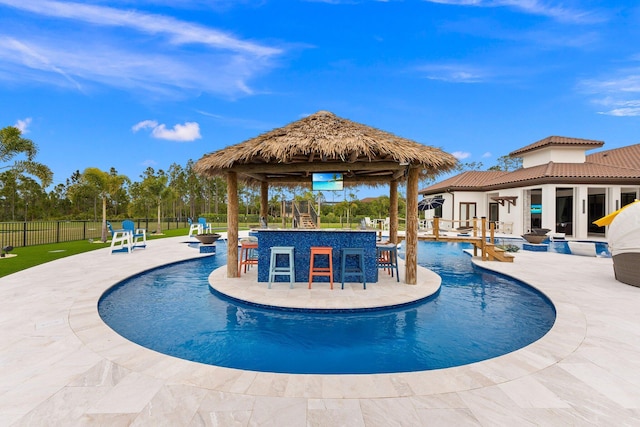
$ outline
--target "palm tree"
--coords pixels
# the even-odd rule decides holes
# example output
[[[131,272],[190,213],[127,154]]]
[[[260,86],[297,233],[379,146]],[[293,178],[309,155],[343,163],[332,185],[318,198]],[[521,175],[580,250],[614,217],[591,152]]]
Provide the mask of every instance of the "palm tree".
[[[156,176],[154,168],[148,167],[143,174],[143,180],[141,185],[144,193],[145,193],[157,203],[157,221],[156,234],[162,234],[161,215],[162,201],[171,196],[171,190],[167,187],[168,177],[163,170],[159,170]]]
[[[32,175],[39,179],[42,187],[46,187],[51,184],[53,177],[53,173],[46,165],[36,162],[34,159],[38,151],[35,143],[29,139],[23,138],[21,130],[12,126],[0,129],[0,178],[4,184],[5,179],[21,180],[28,175]],[[23,154],[26,158],[16,160],[11,163],[13,159]],[[13,197],[15,200],[15,193]]]
[[[12,164],[4,166],[0,165],[0,170],[5,169],[11,169],[19,173],[25,173],[39,178],[43,187],[50,185],[53,178],[53,172],[46,166],[33,160],[38,152],[37,147],[33,141],[22,137],[22,132],[16,127],[11,126],[0,129],[0,161],[3,163],[8,162],[20,154],[26,154],[26,160],[17,160]]]
[[[115,173],[111,174],[94,167],[90,167],[85,169],[82,175],[82,180],[96,192],[102,200],[102,229],[101,238],[103,242],[107,242],[107,228],[106,221],[107,199],[111,196],[117,194],[128,179],[126,176],[117,174]]]

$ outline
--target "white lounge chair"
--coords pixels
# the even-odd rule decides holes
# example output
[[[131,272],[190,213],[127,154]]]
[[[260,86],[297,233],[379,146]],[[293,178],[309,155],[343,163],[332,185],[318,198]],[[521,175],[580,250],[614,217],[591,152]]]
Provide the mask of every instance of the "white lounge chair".
[[[132,239],[131,234],[128,230],[122,229],[114,230],[110,222],[108,221],[106,222],[109,232],[111,233],[111,237],[110,254],[113,254],[115,252],[125,252],[130,253],[132,249]]]
[[[201,224],[199,223],[194,223],[191,218],[188,218],[188,222],[190,226],[189,232],[188,235],[189,238],[193,237],[193,236],[201,233]]]

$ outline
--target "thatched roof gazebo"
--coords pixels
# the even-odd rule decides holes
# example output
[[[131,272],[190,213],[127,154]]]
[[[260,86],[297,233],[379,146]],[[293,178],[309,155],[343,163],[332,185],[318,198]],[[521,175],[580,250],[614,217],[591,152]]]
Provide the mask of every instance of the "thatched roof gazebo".
[[[311,175],[315,172],[337,172],[343,174],[344,186],[388,184],[390,189],[390,240],[396,243],[398,226],[398,203],[397,184],[407,181],[406,280],[408,284],[416,284],[418,212],[417,205],[419,179],[450,170],[456,165],[457,161],[453,156],[439,149],[421,144],[372,127],[341,118],[327,111],[320,111],[307,117],[240,143],[203,156],[194,166],[196,173],[207,176],[226,176],[228,187],[228,229],[229,243],[238,239],[238,203],[237,186],[238,180],[261,188],[261,216],[266,216],[269,186],[311,185]],[[227,277],[237,277],[237,250],[234,244],[229,244]]]

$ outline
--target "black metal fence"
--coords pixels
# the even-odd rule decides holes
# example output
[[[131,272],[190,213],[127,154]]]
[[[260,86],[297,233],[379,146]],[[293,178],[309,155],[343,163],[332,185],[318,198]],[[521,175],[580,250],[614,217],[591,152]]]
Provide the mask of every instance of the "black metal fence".
[[[0,247],[10,246],[18,247],[92,239],[99,240],[102,236],[102,221],[90,221],[74,220],[72,221],[40,221],[18,222],[6,222],[0,223]],[[168,218],[162,220],[162,226],[164,230],[183,228],[188,228],[187,219]],[[137,228],[146,228],[149,232],[153,232],[158,219],[134,219]],[[110,220],[114,229],[121,228],[121,220]]]

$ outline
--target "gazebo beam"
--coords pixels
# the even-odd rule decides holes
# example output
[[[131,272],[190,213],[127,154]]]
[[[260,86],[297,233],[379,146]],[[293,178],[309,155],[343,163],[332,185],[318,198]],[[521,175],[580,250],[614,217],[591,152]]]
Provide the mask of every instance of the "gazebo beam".
[[[285,165],[276,163],[274,164],[242,164],[234,166],[230,169],[238,173],[247,174],[253,173],[257,170],[264,173],[281,173],[285,170],[289,172],[346,172],[351,170],[364,171],[389,170],[395,171],[400,169],[404,170],[406,166],[400,166],[395,162],[381,161],[383,162],[349,163],[340,162],[300,163],[294,163]]]
[[[388,184],[389,180],[387,176],[363,177],[356,177],[349,178],[345,177],[343,180],[344,183],[351,184],[349,183],[358,184]],[[299,177],[293,176],[291,177],[275,177],[269,178],[264,181],[273,184],[295,185],[299,185],[304,184],[305,181]],[[311,179],[309,178],[306,182],[307,184],[311,185]]]
[[[258,181],[263,182],[267,182],[268,180],[268,178],[266,174],[250,173],[243,173],[243,175],[250,177]]]

